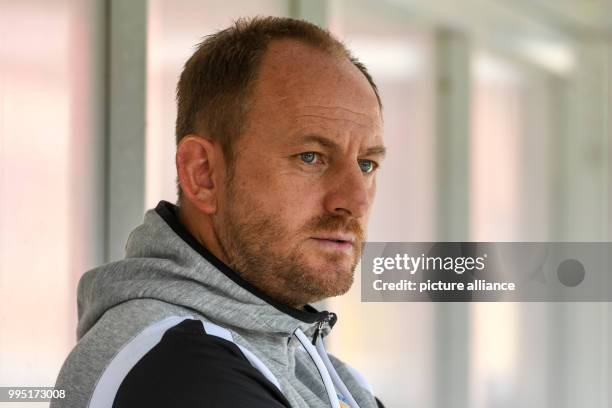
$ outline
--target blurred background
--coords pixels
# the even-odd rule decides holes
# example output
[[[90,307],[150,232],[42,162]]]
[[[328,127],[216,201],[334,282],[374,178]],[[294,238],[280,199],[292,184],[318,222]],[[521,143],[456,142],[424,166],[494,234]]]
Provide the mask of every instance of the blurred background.
[[[128,233],[160,199],[175,202],[174,90],[181,68],[203,36],[228,26],[235,18],[256,15],[290,16],[307,19],[327,28],[344,41],[369,68],[379,86],[385,108],[385,133],[389,154],[379,176],[378,195],[370,223],[369,241],[609,241],[612,223],[610,103],[612,68],[612,2],[607,0],[227,0],[0,0],[0,385],[53,386],[61,364],[76,340],[76,283],[83,272],[99,264],[121,258]],[[328,348],[364,373],[387,407],[602,407],[612,407],[612,311],[608,303],[360,303],[359,276],[351,292],[324,305],[340,315]]]

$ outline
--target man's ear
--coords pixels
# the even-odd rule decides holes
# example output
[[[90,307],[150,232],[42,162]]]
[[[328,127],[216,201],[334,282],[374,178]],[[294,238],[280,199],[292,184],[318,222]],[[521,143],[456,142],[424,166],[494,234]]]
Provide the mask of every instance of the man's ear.
[[[207,214],[214,214],[217,210],[218,196],[221,183],[219,178],[224,165],[222,150],[218,145],[203,137],[196,135],[187,135],[181,139],[177,147],[176,164],[179,181],[184,197],[201,211]]]

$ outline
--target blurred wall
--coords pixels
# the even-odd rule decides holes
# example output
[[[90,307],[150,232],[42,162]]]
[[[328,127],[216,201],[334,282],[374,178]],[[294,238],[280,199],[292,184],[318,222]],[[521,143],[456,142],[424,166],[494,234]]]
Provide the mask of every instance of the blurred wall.
[[[46,1],[29,0],[17,2],[2,0],[0,4],[0,348],[0,385],[48,386],[54,384],[59,368],[75,341],[76,325],[76,284],[83,271],[103,262],[104,224],[104,88],[102,83],[104,10],[100,2],[84,0]]]
[[[163,199],[175,202],[174,133],[174,88],[183,64],[202,37],[230,24],[234,18],[260,14],[306,18],[325,26],[342,39],[371,70],[383,98],[388,157],[383,166],[368,238],[372,241],[478,240],[483,241],[604,241],[610,239],[612,195],[610,187],[610,37],[612,5],[607,2],[530,1],[320,0],[195,1],[141,0],[125,3],[115,0],[0,1],[0,227],[0,385],[51,385],[76,337],[76,284],[83,271],[120,255],[130,227],[140,223],[143,211]],[[365,373],[387,407],[510,407],[610,407],[612,313],[608,303],[389,304],[360,302],[359,276],[348,295],[330,300],[326,306],[340,314],[329,349]],[[142,81],[141,93],[125,93],[128,73]],[[118,103],[127,103],[130,114],[117,119]],[[113,214],[119,209],[130,216],[118,220]]]

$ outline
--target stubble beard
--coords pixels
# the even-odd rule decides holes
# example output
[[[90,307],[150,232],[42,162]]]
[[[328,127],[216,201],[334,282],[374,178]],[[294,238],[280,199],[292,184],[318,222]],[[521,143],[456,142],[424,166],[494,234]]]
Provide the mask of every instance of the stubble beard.
[[[354,278],[354,271],[359,260],[364,233],[357,220],[337,215],[319,216],[312,220],[299,231],[288,231],[276,217],[257,211],[258,206],[248,202],[246,194],[241,194],[231,182],[228,188],[229,204],[222,229],[225,233],[220,236],[220,243],[228,258],[229,266],[246,280],[264,293],[280,303],[294,307],[298,307],[327,298],[344,294],[351,288]],[[321,254],[326,260],[326,269],[316,268],[306,263],[306,256],[303,252],[303,246],[306,241],[299,241],[289,250],[281,250],[277,244],[289,241],[301,232],[314,233],[344,231],[352,232],[356,237],[353,249],[353,258],[349,269],[338,262],[346,255],[329,253]]]

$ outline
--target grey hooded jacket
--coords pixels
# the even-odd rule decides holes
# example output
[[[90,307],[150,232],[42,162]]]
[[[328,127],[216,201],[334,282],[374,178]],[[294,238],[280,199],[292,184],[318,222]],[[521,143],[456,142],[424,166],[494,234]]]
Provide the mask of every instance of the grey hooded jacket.
[[[317,311],[308,305],[303,311],[278,304],[248,283],[199,244],[179,222],[174,205],[161,201],[155,210],[148,211],[142,224],[131,233],[126,248],[126,258],[89,271],[80,280],[78,290],[78,342],[63,365],[55,387],[66,390],[66,398],[51,402],[51,408],[68,407],[218,407],[369,408],[382,407],[361,375],[347,365],[325,352],[322,339],[328,335],[337,318],[333,313]]]

